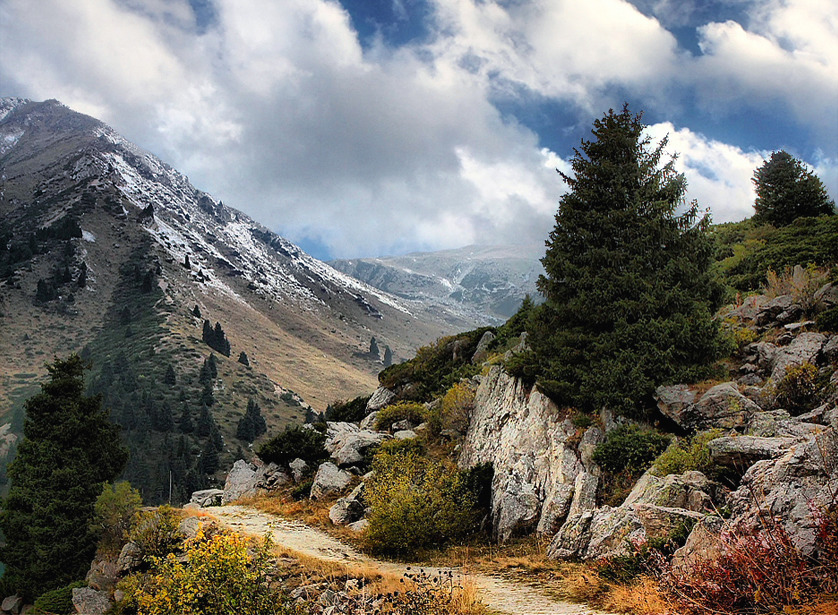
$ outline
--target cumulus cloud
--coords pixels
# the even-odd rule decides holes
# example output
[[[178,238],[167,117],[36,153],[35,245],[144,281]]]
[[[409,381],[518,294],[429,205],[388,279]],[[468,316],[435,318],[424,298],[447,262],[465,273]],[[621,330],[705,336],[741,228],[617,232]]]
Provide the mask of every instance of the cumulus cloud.
[[[211,21],[196,18],[188,0],[88,0],[84,2],[0,0],[0,94],[58,99],[77,110],[95,115],[189,175],[194,183],[294,240],[326,245],[334,256],[358,256],[460,246],[469,243],[541,243],[552,226],[557,199],[565,188],[554,168],[568,169],[560,155],[545,148],[538,135],[499,109],[499,100],[558,100],[570,110],[564,126],[586,124],[629,94],[660,110],[680,103],[672,89],[711,83],[716,93],[705,102],[738,105],[744,99],[787,100],[801,118],[813,113],[828,119],[822,96],[834,81],[834,23],[823,25],[809,38],[804,30],[812,15],[786,20],[788,7],[804,0],[767,1],[765,10],[753,12],[752,24],[710,23],[700,31],[704,54],[692,59],[660,22],[624,0],[502,2],[493,0],[429,0],[427,38],[393,49],[377,38],[364,49],[346,11],[334,0],[213,0]],[[696,199],[712,207],[717,221],[750,215],[750,176],[760,156],[669,124],[654,128],[669,132]],[[837,152],[824,145],[822,167],[834,170]],[[663,15],[673,3],[652,0]],[[402,15],[409,4],[393,0]],[[815,12],[833,10],[824,2]]]

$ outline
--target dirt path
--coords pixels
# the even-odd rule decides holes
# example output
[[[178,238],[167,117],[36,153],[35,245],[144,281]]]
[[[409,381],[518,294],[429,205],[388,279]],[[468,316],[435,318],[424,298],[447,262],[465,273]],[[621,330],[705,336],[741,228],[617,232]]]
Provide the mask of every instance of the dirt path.
[[[276,544],[310,557],[333,562],[342,563],[351,568],[354,563],[372,565],[384,571],[402,575],[407,569],[407,565],[381,561],[369,557],[323,532],[299,522],[285,519],[244,506],[226,506],[203,509],[234,531],[257,536],[269,535]],[[476,586],[483,603],[491,610],[509,615],[608,615],[584,606],[552,600],[534,589],[499,577],[470,573],[469,578]],[[449,569],[421,567],[427,572],[433,575],[448,571]],[[453,569],[454,573],[459,575],[460,571]]]

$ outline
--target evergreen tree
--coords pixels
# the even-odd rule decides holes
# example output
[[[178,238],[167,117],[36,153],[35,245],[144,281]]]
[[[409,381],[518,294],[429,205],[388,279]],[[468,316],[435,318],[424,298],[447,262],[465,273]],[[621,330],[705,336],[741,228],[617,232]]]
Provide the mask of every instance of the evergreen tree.
[[[202,438],[209,436],[211,431],[213,420],[208,407],[206,404],[202,404],[197,422],[195,431],[196,435]]]
[[[177,379],[175,371],[172,365],[168,364],[164,379],[165,384],[173,386],[176,385]]]
[[[800,161],[783,150],[772,153],[770,158],[756,170],[752,179],[756,189],[757,195],[754,205],[755,211],[754,221],[768,223],[778,227],[791,224],[796,218],[835,214],[835,203],[829,199],[826,189],[821,180]]]
[[[86,264],[83,260],[80,266],[80,271],[79,276],[77,280],[77,286],[81,288],[85,287],[87,283],[87,277],[88,269]]]
[[[681,215],[675,215],[685,196],[685,178],[675,172],[672,159],[660,166],[666,139],[654,148],[643,134],[645,126],[625,106],[620,114],[612,111],[594,122],[593,141],[583,141],[572,159],[573,177],[562,175],[571,190],[562,196],[543,262],[545,273],[537,284],[547,301],[534,310],[528,326],[531,350],[514,357],[507,366],[513,374],[537,381],[540,388],[559,403],[591,412],[605,406],[627,415],[640,415],[648,406],[656,386],[665,382],[688,381],[705,376],[719,349],[718,328],[711,318],[722,293],[708,272],[713,249],[706,235],[708,216],[699,217],[697,203],[691,203]]]
[[[238,359],[238,363],[249,367],[250,366],[249,361],[247,354],[243,351],[239,355]]]
[[[391,349],[388,345],[385,348],[383,360],[383,364],[385,368],[391,366],[393,362],[393,357]]]
[[[194,432],[194,425],[192,420],[191,415],[190,409],[188,403],[184,401],[182,407],[182,411],[179,423],[179,430],[185,434]]]
[[[377,360],[380,358],[380,351],[375,337],[371,337],[369,349],[369,354]]]
[[[205,319],[203,322],[202,339],[206,344],[212,347],[214,339],[214,333],[210,321]]]
[[[27,401],[23,440],[8,471],[12,486],[0,514],[0,524],[7,541],[0,554],[0,560],[6,564],[5,581],[28,601],[44,591],[61,586],[84,577],[96,549],[96,538],[91,526],[95,504],[104,482],[115,480],[126,463],[127,453],[121,444],[118,428],[109,421],[100,397],[83,396],[85,364],[76,354],[48,366],[50,380],[42,385],[42,391]]]
[[[217,471],[219,467],[219,458],[218,453],[212,441],[208,441],[204,447],[199,462],[199,470],[202,474],[211,475]]]
[[[158,410],[156,415],[157,419],[157,423],[156,427],[158,431],[165,432],[169,432],[173,430],[174,426],[174,419],[171,405],[166,401],[164,401]]]
[[[198,305],[196,303],[192,311],[192,315],[198,318],[202,318],[202,314]]]
[[[237,427],[237,438],[244,441],[251,442],[267,431],[267,427],[265,419],[261,412],[259,404],[254,400],[250,398],[245,415],[239,421]]]

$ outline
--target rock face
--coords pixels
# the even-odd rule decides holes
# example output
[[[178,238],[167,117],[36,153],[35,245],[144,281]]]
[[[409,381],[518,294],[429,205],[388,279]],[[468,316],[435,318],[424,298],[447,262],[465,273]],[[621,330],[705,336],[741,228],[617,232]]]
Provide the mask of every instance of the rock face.
[[[389,405],[390,401],[395,397],[395,393],[383,387],[379,387],[373,394],[368,401],[366,407],[367,412],[371,412],[379,410]]]
[[[799,334],[788,346],[780,348],[773,356],[771,378],[775,382],[779,382],[785,376],[786,372],[791,366],[798,365],[808,362],[814,364],[818,362],[819,355],[827,339],[823,334],[819,333],[808,332]]]
[[[200,507],[218,506],[222,503],[224,492],[224,490],[216,489],[208,489],[204,490],[193,492],[189,502]]]
[[[491,508],[494,534],[502,542],[516,534],[534,529],[543,533],[552,533],[565,519],[572,506],[582,511],[593,506],[592,485],[594,493],[599,470],[589,458],[584,458],[568,441],[577,431],[569,420],[559,418],[560,412],[553,402],[536,390],[528,393],[522,384],[495,366],[482,381],[478,389],[469,427],[463,442],[459,465],[464,468],[483,463],[492,463],[494,468]],[[590,428],[583,438],[588,445],[595,445],[603,436],[598,428]]]

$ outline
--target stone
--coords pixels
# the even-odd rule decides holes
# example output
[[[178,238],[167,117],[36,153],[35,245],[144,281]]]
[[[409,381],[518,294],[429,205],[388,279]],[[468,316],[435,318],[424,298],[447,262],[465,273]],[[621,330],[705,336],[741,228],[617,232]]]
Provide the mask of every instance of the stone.
[[[495,338],[495,334],[490,331],[486,331],[481,337],[471,358],[471,364],[477,364],[484,360],[488,354],[488,347]]]
[[[143,554],[142,549],[137,543],[131,542],[127,542],[123,547],[117,559],[117,566],[120,574],[124,576],[140,568],[143,562]]]
[[[738,531],[755,532],[762,528],[766,518],[775,518],[783,527],[795,545],[808,555],[816,551],[818,544],[817,538],[818,512],[827,509],[834,501],[834,494],[838,492],[838,433],[831,427],[793,445],[776,458],[762,460],[753,464],[743,476],[740,487],[727,498],[731,513],[730,526]]]
[[[833,363],[838,361],[838,335],[832,335],[824,345],[821,350],[821,353],[826,362]]]
[[[586,469],[572,439],[577,436],[577,429],[559,410],[550,399],[504,372],[500,367],[494,366],[482,380],[477,390],[468,428],[462,442],[458,463],[463,470],[482,463],[491,463],[494,469],[491,493],[491,517],[493,535],[503,543],[515,534],[533,530],[551,532],[562,523],[570,507],[578,475]]]
[[[787,346],[779,349],[773,358],[771,374],[771,380],[775,383],[781,382],[789,367],[809,363],[816,364],[821,350],[827,339],[824,334],[812,332],[807,332],[799,335]]]
[[[368,519],[361,519],[361,520],[348,524],[347,527],[354,532],[359,533],[363,531],[368,527],[369,523]]]
[[[347,432],[343,433],[333,441],[333,451],[331,455],[339,467],[345,467],[357,465],[364,461],[367,450],[380,444],[391,436],[375,431],[359,431]]]
[[[396,431],[393,435],[394,439],[401,440],[412,439],[418,437],[414,430],[406,429],[408,430],[402,430]]]
[[[369,412],[380,410],[390,404],[395,396],[395,393],[383,387],[379,387],[373,394],[367,402],[366,409]]]
[[[702,473],[697,471],[689,471],[682,474],[673,474],[662,477],[655,476],[650,472],[646,472],[637,482],[623,503],[622,507],[629,507],[638,504],[648,504],[668,508],[678,508],[696,512],[705,512],[713,509],[713,497],[719,488]]]
[[[747,427],[746,434],[750,436],[765,437],[781,437],[804,438],[821,430],[819,426],[810,422],[802,421],[798,418],[792,418],[787,411],[779,409],[757,413],[752,417]]]
[[[289,463],[289,468],[293,479],[295,483],[300,483],[308,474],[310,470],[310,467],[307,462],[300,458],[297,458]]]
[[[696,399],[696,392],[688,385],[679,384],[681,385],[673,385],[659,386],[655,392],[655,398],[659,409],[663,415],[671,419],[680,425],[684,411],[692,407]]]
[[[378,411],[373,411],[368,414],[360,423],[360,430],[373,430],[375,427],[378,415]]]
[[[333,524],[338,525],[346,525],[360,520],[364,515],[366,506],[364,500],[365,486],[362,482],[347,496],[338,499],[336,503],[332,506],[329,512],[329,517]]]
[[[722,553],[720,539],[725,523],[721,517],[711,515],[703,518],[694,525],[684,545],[675,551],[672,560],[672,566],[677,571],[688,572],[694,569],[696,565],[717,559]]]
[[[784,329],[789,332],[793,333],[798,332],[805,328],[810,327],[816,324],[815,321],[809,320],[804,321],[786,324],[784,325]]]
[[[23,598],[17,595],[12,595],[3,599],[2,604],[0,604],[0,610],[7,613],[11,613],[17,615],[20,611],[23,605]]]
[[[832,283],[827,283],[814,293],[813,298],[813,302],[815,305],[825,309],[838,305],[838,284]]]
[[[101,558],[97,557],[93,561],[89,570],[85,577],[85,581],[89,587],[95,590],[109,592],[115,588],[118,579],[120,575],[120,570],[117,560],[113,558]]]
[[[221,500],[222,504],[227,504],[243,498],[250,497],[275,490],[291,481],[291,477],[279,466],[274,463],[265,464],[258,460],[254,465],[243,460],[237,460],[227,476]]]
[[[359,427],[353,423],[343,422],[327,422],[325,449],[331,454],[338,450],[347,436],[360,431]]]
[[[326,462],[320,465],[314,479],[311,489],[311,499],[322,499],[329,496],[338,494],[348,486],[351,480],[352,475],[330,462]]]
[[[207,489],[193,492],[189,502],[202,508],[205,507],[221,505],[224,491],[220,489]]]
[[[88,587],[82,588],[74,588],[72,591],[72,602],[77,614],[82,615],[103,615],[110,609],[112,605],[106,592],[98,591]]]
[[[693,406],[683,412],[681,426],[692,429],[699,430],[714,428],[732,429],[743,428],[753,414],[762,410],[759,406],[740,392],[736,384],[732,382],[726,382],[713,387],[703,394]]]
[[[712,440],[707,444],[712,462],[726,467],[738,469],[743,472],[757,461],[776,458],[782,454],[799,441],[795,438],[786,438],[743,436],[723,437]]]
[[[795,303],[794,298],[790,295],[780,295],[761,306],[756,317],[756,323],[760,326],[766,326],[775,321],[780,314],[800,313],[803,310]]]

